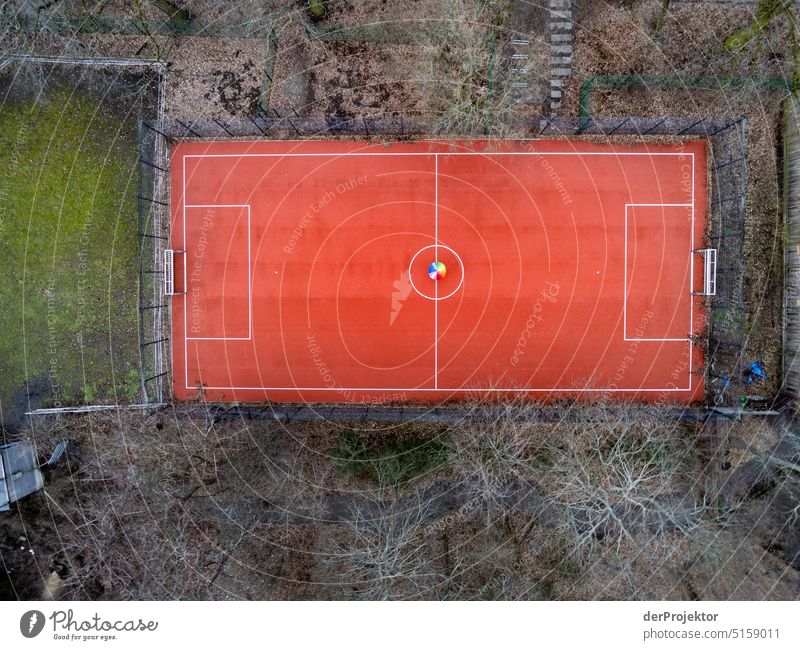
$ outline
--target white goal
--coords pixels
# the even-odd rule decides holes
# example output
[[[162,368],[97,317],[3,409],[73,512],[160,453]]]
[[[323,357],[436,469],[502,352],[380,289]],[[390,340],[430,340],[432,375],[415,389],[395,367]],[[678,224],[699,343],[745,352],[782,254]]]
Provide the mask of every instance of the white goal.
[[[717,249],[708,248],[706,249],[698,249],[693,252],[700,255],[703,259],[704,276],[703,287],[702,291],[694,292],[698,295],[712,296],[716,294]]]
[[[163,270],[164,278],[164,293],[169,296],[174,295],[181,295],[186,293],[185,253],[185,250],[171,249],[164,249],[164,256]],[[180,292],[175,290],[175,262],[177,256],[184,260],[183,279],[183,288]]]

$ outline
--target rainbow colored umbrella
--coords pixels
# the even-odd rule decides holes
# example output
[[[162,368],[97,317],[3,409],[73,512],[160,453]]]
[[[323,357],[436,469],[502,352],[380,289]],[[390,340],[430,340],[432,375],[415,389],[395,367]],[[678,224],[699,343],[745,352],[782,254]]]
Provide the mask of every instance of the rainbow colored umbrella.
[[[428,276],[433,280],[437,281],[443,279],[446,275],[447,271],[445,266],[442,262],[436,261],[431,263],[428,269]]]

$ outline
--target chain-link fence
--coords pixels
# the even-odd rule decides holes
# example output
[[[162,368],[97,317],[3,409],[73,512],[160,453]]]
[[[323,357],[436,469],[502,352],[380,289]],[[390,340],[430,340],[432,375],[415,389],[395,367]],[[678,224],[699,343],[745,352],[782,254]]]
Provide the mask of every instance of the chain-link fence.
[[[784,269],[783,378],[783,390],[788,397],[795,400],[800,399],[800,365],[798,361],[800,354],[800,267],[800,102],[796,99],[787,99],[785,105],[783,130],[784,186],[784,212],[786,239]]]
[[[292,111],[273,109],[266,110],[259,108],[255,116],[199,119],[191,122],[176,118],[165,124],[163,130],[166,137],[176,140],[193,139],[221,140],[234,138],[275,139],[344,136],[351,137],[400,136],[413,135],[420,136],[435,134],[435,119],[423,116],[384,115],[334,116],[301,116]]]
[[[746,124],[743,118],[715,130],[709,137],[711,147],[710,178],[711,188],[709,245],[717,249],[717,280],[716,294],[708,299],[709,314],[707,364],[707,392],[717,405],[736,404],[743,392],[741,383],[743,355],[746,342],[744,285],[745,259],[745,206],[747,191],[747,173],[745,131]]]
[[[430,424],[451,424],[469,420],[497,421],[504,418],[528,422],[559,423],[605,418],[612,422],[623,420],[636,421],[651,421],[654,417],[693,424],[703,421],[709,416],[703,409],[678,406],[654,406],[604,403],[594,406],[590,404],[546,404],[533,402],[509,404],[468,402],[462,404],[441,406],[388,405],[372,406],[329,404],[306,404],[226,405],[222,404],[190,405],[178,410],[190,417],[216,423],[239,420],[273,421],[287,424],[299,422],[384,423],[388,424],[414,422]]]
[[[717,249],[717,293],[707,298],[708,328],[694,343],[705,347],[705,377],[709,400],[716,405],[735,405],[741,392],[741,361],[745,342],[744,269],[744,226],[747,177],[744,118],[731,120],[661,117],[558,117],[525,124],[523,130],[533,137],[571,138],[586,136],[601,136],[612,139],[624,136],[635,137],[702,138],[709,142],[709,180],[710,190],[708,246]],[[392,115],[311,117],[261,110],[254,116],[223,120],[212,118],[190,122],[174,119],[156,128],[144,123],[141,169],[145,188],[166,179],[166,159],[155,160],[158,142],[165,149],[168,142],[182,140],[268,139],[340,137],[360,138],[383,137],[436,137],[437,116],[414,116]],[[157,190],[139,201],[143,222],[143,260],[149,259],[155,250],[164,248],[167,224],[166,206]],[[157,292],[151,295],[158,272],[156,266],[151,274],[143,269],[143,314],[148,313],[142,331],[152,335],[152,342],[143,340],[143,350],[151,345],[165,351],[168,342],[163,323],[166,310]],[[152,374],[143,380],[160,383],[169,370],[164,365],[165,354],[153,354]]]
[[[171,393],[169,381],[170,371],[170,323],[168,298],[164,295],[163,254],[169,243],[170,221],[168,197],[168,140],[157,128],[140,118],[139,125],[138,193],[139,255],[139,314],[141,385],[142,398],[144,403],[165,401]]]

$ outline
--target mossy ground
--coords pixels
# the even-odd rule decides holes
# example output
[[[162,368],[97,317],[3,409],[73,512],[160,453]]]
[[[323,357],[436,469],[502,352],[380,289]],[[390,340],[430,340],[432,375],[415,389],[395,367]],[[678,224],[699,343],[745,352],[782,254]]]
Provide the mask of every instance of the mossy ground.
[[[124,402],[136,399],[139,385],[137,315],[138,249],[136,191],[137,115],[109,107],[109,102],[66,83],[48,84],[41,94],[11,101],[8,92],[0,109],[0,254],[3,270],[0,281],[0,403],[6,421],[31,394],[39,406],[112,400]]]
[[[383,481],[395,485],[404,483],[414,478],[440,468],[445,464],[447,459],[448,443],[443,431],[433,438],[416,436],[412,429],[407,436],[399,439],[381,443],[369,440],[352,430],[346,430],[341,433],[330,453],[335,462],[339,474],[379,482]]]

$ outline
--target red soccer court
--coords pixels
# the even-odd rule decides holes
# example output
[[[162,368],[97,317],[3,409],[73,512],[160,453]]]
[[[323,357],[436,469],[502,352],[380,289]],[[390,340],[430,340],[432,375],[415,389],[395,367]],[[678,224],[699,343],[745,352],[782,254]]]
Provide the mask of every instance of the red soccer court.
[[[703,267],[693,250],[701,248],[706,224],[706,156],[703,142],[625,147],[565,141],[368,143],[332,141],[180,143],[172,149],[172,242],[176,291],[187,290],[171,299],[174,397],[230,401],[326,401],[330,402],[433,401],[471,396],[527,394],[540,400],[575,396],[687,403],[703,399],[703,353],[690,339],[706,327],[702,301]],[[447,273],[436,281],[427,275],[432,262],[442,262]]]

